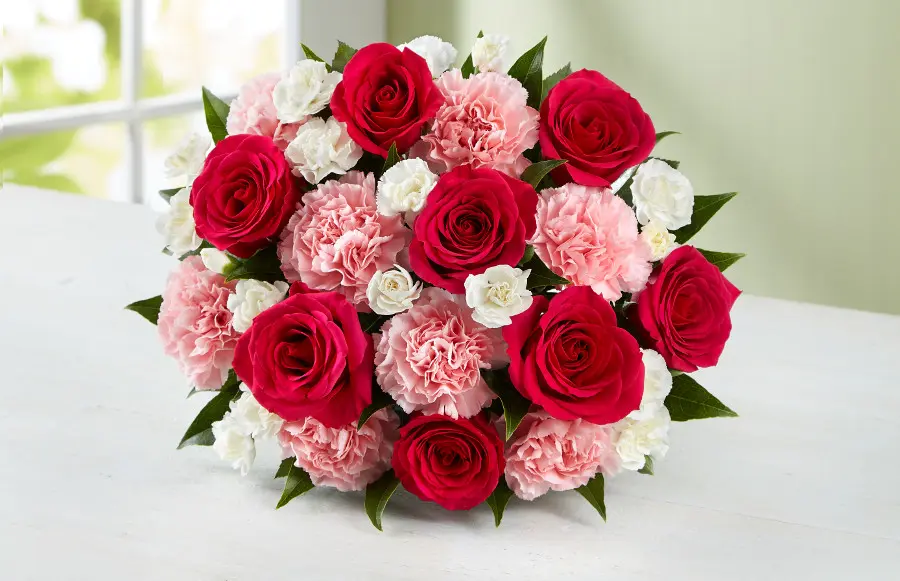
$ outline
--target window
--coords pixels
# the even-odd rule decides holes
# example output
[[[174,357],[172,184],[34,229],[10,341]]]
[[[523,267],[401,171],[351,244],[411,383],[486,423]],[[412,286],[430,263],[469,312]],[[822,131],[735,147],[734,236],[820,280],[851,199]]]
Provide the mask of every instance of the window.
[[[216,0],[35,0],[12,3],[4,9],[6,22],[2,41],[4,129],[0,139],[0,167],[5,182],[98,196],[121,201],[157,204],[156,190],[168,186],[162,177],[163,158],[191,130],[205,131],[199,88],[203,84],[228,101],[243,81],[262,72],[279,70],[301,58],[301,31],[311,45],[331,46],[342,30],[340,14],[356,14],[370,24],[353,23],[349,40],[368,43],[384,37],[384,2],[361,0],[254,0],[250,10],[247,3]],[[304,30],[301,8],[309,13]]]

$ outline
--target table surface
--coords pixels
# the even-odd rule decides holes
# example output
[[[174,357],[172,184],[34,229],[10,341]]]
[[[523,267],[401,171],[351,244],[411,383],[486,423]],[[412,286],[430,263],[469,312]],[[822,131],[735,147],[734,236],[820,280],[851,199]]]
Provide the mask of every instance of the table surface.
[[[203,403],[202,396],[186,400],[186,383],[158,345],[155,329],[122,305],[160,293],[173,259],[160,254],[153,214],[146,208],[10,187],[0,192],[0,348],[3,376],[0,412],[0,558],[4,580],[218,581],[469,579],[580,579],[612,573],[615,580],[852,579],[862,573],[873,579],[894,578],[900,568],[900,471],[896,457],[900,434],[900,382],[895,369],[900,351],[900,317],[743,296],[734,308],[734,334],[718,368],[698,373],[698,379],[741,415],[739,419],[719,419],[673,424],[669,457],[657,464],[655,477],[627,473],[607,484],[607,523],[576,493],[551,494],[531,503],[512,501],[498,530],[486,505],[464,513],[448,513],[399,491],[386,510],[382,534],[364,516],[362,496],[317,489],[275,512],[281,484],[272,479],[278,453],[263,454],[244,479],[207,448],[174,449],[179,437]]]

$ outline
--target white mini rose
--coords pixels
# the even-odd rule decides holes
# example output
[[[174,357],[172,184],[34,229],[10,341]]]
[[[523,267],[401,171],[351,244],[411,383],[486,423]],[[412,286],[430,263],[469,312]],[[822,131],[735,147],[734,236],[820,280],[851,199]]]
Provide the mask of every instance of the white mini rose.
[[[615,444],[616,450],[621,459],[621,465],[623,469],[636,471],[644,467],[647,455],[659,460],[665,456],[669,448],[668,439],[668,434],[670,423],[670,415],[666,407],[662,406],[651,413],[646,411],[638,420],[630,416],[622,420],[615,425],[617,433]]]
[[[186,183],[190,184],[201,171],[205,161],[206,155],[212,144],[209,135],[197,133],[191,133],[185,137],[173,153],[164,160],[165,176],[169,178],[186,178]]]
[[[645,225],[655,219],[668,230],[676,230],[691,223],[694,200],[693,186],[684,175],[661,160],[650,159],[639,167],[635,173],[631,189],[637,217],[640,224]]]
[[[190,188],[183,188],[171,197],[169,201],[169,210],[158,218],[156,225],[157,229],[164,238],[166,247],[177,257],[197,249],[203,241],[196,233],[193,210],[190,204]]]
[[[386,271],[377,271],[369,282],[367,289],[367,298],[370,306],[374,312],[380,315],[391,315],[408,310],[420,296],[422,288],[422,282],[415,283],[407,270],[395,264],[393,269]]]
[[[399,45],[397,48],[401,50],[408,48],[423,58],[428,65],[433,77],[438,77],[444,72],[450,68],[456,60],[458,52],[452,44],[447,42],[436,36],[425,35],[416,38],[407,43]]]
[[[651,260],[658,261],[663,259],[675,249],[678,245],[675,240],[675,235],[671,233],[657,220],[650,220],[649,223],[642,227],[640,235],[651,251]]]
[[[244,383],[240,387],[242,393],[239,399],[230,402],[230,415],[241,432],[257,440],[273,439],[283,425],[283,420],[278,416],[268,411],[259,404]]]
[[[642,399],[639,410],[635,410],[628,416],[632,418],[639,418],[651,415],[664,405],[664,401],[671,390],[673,383],[672,376],[663,357],[657,352],[651,349],[642,349],[642,360],[645,370],[644,387]]]
[[[407,223],[423,208],[428,195],[437,183],[438,176],[431,171],[425,161],[421,159],[413,158],[400,161],[385,172],[378,183],[376,195],[377,210],[381,215],[390,216],[406,213]]]
[[[256,453],[255,444],[253,438],[245,433],[230,413],[226,413],[221,421],[213,422],[211,427],[214,438],[213,448],[221,459],[231,463],[232,467],[240,471],[242,475],[247,475],[255,459]]]
[[[497,328],[511,324],[511,317],[522,313],[531,306],[533,299],[531,292],[526,286],[530,270],[525,271],[506,265],[499,265],[488,268],[482,275],[468,275],[464,285],[467,305],[474,310],[472,317],[475,321],[491,328]]]
[[[300,175],[310,183],[318,183],[330,173],[344,174],[358,162],[363,152],[362,148],[351,140],[344,124],[332,117],[325,121],[319,118],[313,118],[299,128],[295,137],[285,151],[286,158],[292,164],[295,175]]]
[[[324,109],[328,104],[337,85],[342,80],[342,74],[338,72],[328,72],[325,63],[309,59],[298,61],[290,70],[283,74],[280,81],[274,86],[273,99],[279,121],[283,123],[294,123],[304,121],[307,116],[316,114]]]
[[[471,53],[474,66],[481,72],[500,71],[504,70],[504,62],[505,56],[508,50],[509,40],[508,36],[496,34],[488,34],[476,39]]]
[[[248,330],[253,320],[258,314],[283,300],[289,288],[288,284],[282,281],[272,283],[250,279],[243,279],[238,281],[233,294],[229,295],[227,302],[227,307],[233,314],[232,325],[235,330],[242,333]]]
[[[229,267],[232,263],[231,258],[224,252],[214,248],[205,248],[200,251],[201,259],[205,267],[209,270],[220,274],[224,274],[227,267]]]

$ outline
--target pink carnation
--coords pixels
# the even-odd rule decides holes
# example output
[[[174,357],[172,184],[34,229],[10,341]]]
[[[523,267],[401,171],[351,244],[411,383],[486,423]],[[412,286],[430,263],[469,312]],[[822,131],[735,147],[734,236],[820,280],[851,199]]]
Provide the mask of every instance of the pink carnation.
[[[618,300],[623,292],[637,292],[645,287],[651,271],[651,257],[649,247],[639,236],[635,214],[624,201],[607,189],[588,187],[570,183],[558,188],[541,190],[537,211],[537,230],[531,242],[539,258],[556,273],[579,285],[589,286],[598,294],[610,301]]]
[[[420,300],[407,312],[396,315],[383,325],[375,357],[377,380],[382,389],[393,397],[406,412],[421,411],[426,414],[443,414],[453,418],[474,416],[493,399],[494,395],[480,375],[480,371],[508,361],[500,329],[488,329],[478,324],[472,319],[470,309],[458,298],[439,288],[432,287],[423,291]]]
[[[465,79],[457,68],[443,74],[436,82],[445,99],[437,113],[432,129],[423,139],[430,147],[427,160],[445,165],[447,170],[465,164],[496,169],[517,178],[529,163],[522,154],[538,141],[538,111],[526,105],[527,92],[517,80],[502,74],[493,72],[481,73]]]
[[[301,421],[285,423],[277,436],[286,457],[295,456],[296,465],[307,472],[315,486],[331,486],[343,492],[363,489],[390,468],[393,445],[398,436],[399,418],[392,412],[385,409],[375,413],[358,431],[355,421],[340,428],[330,428],[310,417]]]
[[[242,134],[253,134],[272,137],[279,148],[284,150],[296,134],[297,130],[304,122],[285,124],[279,122],[273,99],[274,88],[281,78],[281,73],[273,72],[260,75],[252,79],[241,87],[237,97],[232,101],[226,123],[226,130],[229,135]]]
[[[403,225],[401,216],[386,217],[376,212],[375,175],[352,171],[336,181],[331,179],[303,196],[301,206],[290,219],[279,244],[278,251],[284,273],[288,281],[301,281],[314,290],[336,290],[358,305],[366,305],[366,287],[376,271],[390,269],[398,260],[398,254],[407,246],[411,233]]]
[[[229,283],[219,274],[206,270],[199,256],[192,256],[185,259],[169,277],[164,293],[158,321],[158,330],[166,354],[177,358],[183,372],[199,390],[214,390],[220,388],[226,379],[231,366],[235,347],[240,334],[232,328],[232,313],[227,307],[227,299],[233,293],[236,282]]]
[[[569,421],[555,419],[543,411],[527,414],[517,429],[515,438],[506,451],[506,481],[516,496],[525,500],[533,500],[551,490],[558,491],[571,490],[585,485],[598,471],[611,476],[620,470],[620,461],[611,439],[612,427],[593,424],[580,419]]]

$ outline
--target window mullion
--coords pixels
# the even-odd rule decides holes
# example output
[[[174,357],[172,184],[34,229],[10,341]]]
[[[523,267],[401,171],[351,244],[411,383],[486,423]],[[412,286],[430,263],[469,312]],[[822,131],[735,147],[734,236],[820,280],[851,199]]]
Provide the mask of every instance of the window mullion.
[[[291,67],[296,62],[304,57],[301,46],[302,38],[301,39],[302,0],[285,0],[285,16],[284,20],[285,24],[282,56],[283,60],[282,64],[282,68],[286,69]]]
[[[143,0],[124,0],[122,4],[121,25],[122,99],[132,114],[137,108],[141,90],[143,39]],[[137,115],[131,114],[127,123],[128,143],[126,158],[126,169],[128,197],[132,202],[141,202],[143,195],[143,149],[142,124]]]

